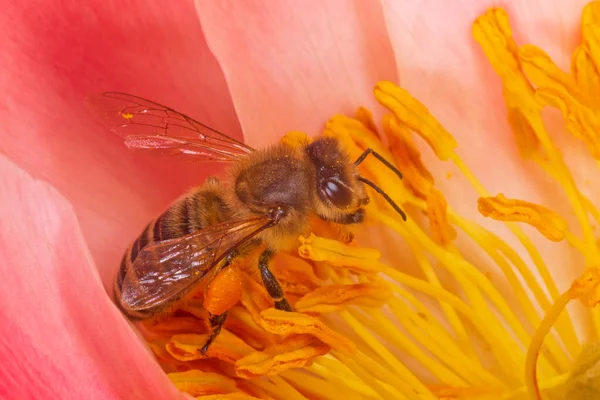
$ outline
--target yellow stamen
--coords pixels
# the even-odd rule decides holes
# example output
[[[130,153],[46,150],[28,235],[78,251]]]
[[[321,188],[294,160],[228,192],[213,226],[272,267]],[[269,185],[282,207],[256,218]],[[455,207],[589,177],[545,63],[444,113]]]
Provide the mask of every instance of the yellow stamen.
[[[333,348],[344,352],[351,353],[355,351],[355,345],[343,336],[332,330],[320,321],[307,315],[298,313],[287,312],[271,308],[261,312],[261,325],[266,331],[280,335],[299,334],[309,334],[314,336]]]
[[[589,103],[589,106],[595,110],[600,109],[600,77],[591,57],[589,48],[586,44],[582,44],[574,52],[571,63],[571,70],[577,86],[579,87],[585,96]]]
[[[546,336],[554,323],[571,299],[570,294],[566,292],[557,299],[540,324],[532,338],[527,354],[526,361],[526,383],[529,391],[529,395],[532,400],[541,399],[541,396],[538,384],[537,375],[537,362],[540,349]]]
[[[502,221],[524,222],[534,227],[543,235],[550,240],[557,242],[563,240],[568,227],[566,221],[556,213],[543,206],[521,200],[506,198],[502,193],[494,197],[483,197],[478,199],[478,208],[481,214],[487,217]]]
[[[259,398],[252,396],[243,393],[235,392],[237,393],[220,394],[200,396],[196,397],[197,400],[255,400]]]
[[[521,157],[525,159],[538,159],[540,163],[542,160],[540,159],[541,145],[534,131],[527,118],[525,117],[520,109],[508,107],[507,118],[509,124],[514,135],[515,141]]]
[[[336,311],[340,311],[350,305],[359,305],[378,308],[384,305],[391,296],[393,291],[383,282],[378,283],[366,283],[339,285],[331,285],[323,286],[306,295],[296,302],[295,307],[299,312],[310,313],[324,313]]]
[[[234,380],[225,377],[220,374],[214,373],[208,373],[203,371],[193,370],[188,371],[168,374],[169,378],[178,389],[186,392],[193,396],[197,396],[215,394],[228,394],[236,392],[236,385]]]
[[[535,46],[525,45],[520,50],[519,55],[525,72],[531,81],[538,86],[535,96],[544,104],[548,104],[561,110],[567,123],[568,130],[576,137],[583,140],[594,158],[600,159],[600,137],[597,132],[600,125],[598,118],[587,105],[586,97],[576,84],[574,78],[559,69],[543,51]]]
[[[423,163],[420,153],[410,135],[409,128],[401,123],[393,115],[386,115],[383,119],[382,125],[387,138],[388,138],[391,155],[403,174],[403,178],[408,189],[412,191],[414,195],[422,199],[427,199],[428,196],[434,185],[434,179]]]
[[[324,393],[328,399],[338,400],[361,399],[356,393],[345,388],[345,382],[342,381],[342,385],[335,385],[335,384],[316,377],[298,369],[288,369],[279,375],[293,386],[301,390],[303,394],[310,398],[317,398],[322,397]],[[324,374],[328,376],[329,370],[323,369],[318,375]],[[309,371],[314,365],[313,361],[313,366],[307,368]]]
[[[429,194],[427,198],[427,213],[429,220],[431,235],[434,241],[443,247],[447,247],[453,242],[456,237],[456,230],[448,223],[447,206],[446,200],[442,193],[438,190],[434,189]]]
[[[374,92],[376,99],[384,106],[394,113],[399,120],[421,136],[428,143],[439,158],[446,161],[450,155],[457,146],[456,142],[452,135],[434,118],[431,115],[426,107],[407,92],[390,82],[379,82],[376,86]]]
[[[309,370],[319,375],[336,386],[337,390],[340,390],[345,398],[365,398],[369,399],[378,397],[374,389],[367,385],[358,378],[347,365],[332,357],[325,356],[314,361]]]
[[[253,382],[254,384],[262,389],[269,395],[273,398],[277,398],[295,400],[307,400],[304,396],[292,386],[283,379],[276,375],[275,376],[271,376],[269,382],[261,379],[255,379]]]
[[[305,366],[314,358],[321,355],[327,354],[330,350],[329,346],[309,335],[301,335],[288,338],[282,343],[273,345],[260,352],[253,352],[238,360],[235,365],[235,368],[237,376],[248,379],[268,375],[276,375],[290,368],[296,368]]]
[[[600,301],[600,267],[596,266],[588,267],[582,275],[573,282],[568,292],[571,299],[580,299],[583,304],[587,307],[595,307]]]
[[[315,261],[326,261],[330,266],[334,267],[344,268],[352,272],[368,274],[380,272],[384,266],[377,261],[380,256],[380,252],[374,249],[362,248],[358,248],[346,245],[337,241],[316,236],[312,233],[308,238],[300,237],[299,239],[301,244],[298,250],[299,256]]]
[[[355,119],[359,121],[366,128],[372,132],[379,137],[378,129],[376,124],[373,118],[372,112],[368,109],[364,107],[359,107],[355,113]]]
[[[167,351],[175,358],[182,361],[188,361],[202,359],[207,356],[219,359],[233,364],[241,358],[254,350],[247,345],[240,339],[226,331],[221,335],[219,335],[213,344],[209,349],[206,356],[201,354],[201,349],[208,338],[208,334],[203,335],[189,334],[174,335],[166,346]]]

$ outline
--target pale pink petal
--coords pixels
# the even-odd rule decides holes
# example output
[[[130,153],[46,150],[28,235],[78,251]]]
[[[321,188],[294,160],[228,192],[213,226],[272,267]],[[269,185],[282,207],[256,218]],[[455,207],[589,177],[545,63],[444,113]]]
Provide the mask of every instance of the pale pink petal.
[[[376,81],[384,79],[396,80],[394,60],[385,29],[379,2],[355,0],[349,1],[322,1],[318,0],[265,2],[256,0],[248,1],[222,1],[196,0],[197,10],[209,45],[222,67],[230,87],[232,97],[246,138],[250,144],[259,145],[274,142],[289,130],[301,130],[312,136],[318,134],[327,119],[338,112],[352,113],[360,105],[374,105],[372,90]]]
[[[515,38],[519,44],[533,43],[541,47],[564,69],[568,71],[570,56],[580,40],[580,20],[583,7],[588,1],[580,0],[538,1],[505,1],[500,3],[475,1],[445,2],[429,0],[415,2],[405,1],[382,0],[386,22],[395,53],[400,85],[425,104],[459,142],[458,152],[492,194],[503,192],[509,197],[521,198],[550,206],[569,219],[571,227],[577,226],[563,191],[535,165],[520,158],[510,129],[507,122],[501,84],[472,35],[472,25],[475,19],[491,7],[502,6],[508,11]],[[426,151],[427,160],[437,178],[436,184],[450,197],[450,205],[464,214],[477,218],[487,226],[502,230],[502,225],[476,216],[476,193],[451,165],[436,162],[430,152]],[[581,269],[581,257],[573,257],[574,250],[545,241],[534,229],[525,228],[540,246],[541,253],[552,259],[555,269],[568,270],[571,278]],[[580,170],[593,179],[597,171],[589,165]],[[581,147],[572,140],[565,151],[575,148],[581,160]],[[568,285],[569,279],[558,277],[561,287]],[[453,179],[445,179],[448,172],[452,173]],[[551,126],[550,131],[557,132],[557,126]]]
[[[205,176],[219,168],[214,165],[194,164],[131,153],[116,136],[93,121],[84,106],[84,98],[89,94],[112,90],[132,93],[169,105],[240,139],[241,133],[222,73],[206,44],[192,2],[182,2],[166,7],[164,2],[131,0],[123,1],[96,0],[84,3],[72,0],[49,2],[5,2],[0,18],[0,31],[2,95],[0,99],[0,117],[3,129],[0,151],[33,175],[49,181],[71,201],[80,220],[83,232],[105,283],[109,285],[123,250],[131,239],[141,231],[146,223],[187,187],[202,182]]]
[[[0,339],[0,354],[2,361],[0,372],[0,397],[16,399],[30,398],[75,399],[110,399],[179,398],[180,394],[170,382],[106,294],[81,232],[73,209],[67,200],[48,184],[32,177],[4,157],[0,156],[0,274],[2,278]]]

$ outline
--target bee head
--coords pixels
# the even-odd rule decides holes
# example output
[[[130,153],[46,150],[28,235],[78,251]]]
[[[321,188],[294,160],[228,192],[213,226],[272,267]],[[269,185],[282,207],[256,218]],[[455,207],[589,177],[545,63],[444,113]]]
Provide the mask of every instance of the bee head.
[[[363,214],[361,207],[369,202],[364,185],[360,180],[354,163],[350,160],[349,155],[342,149],[338,140],[331,137],[322,137],[315,140],[306,147],[306,154],[314,169],[314,178],[315,189],[313,197],[313,206],[319,216],[325,220],[343,223],[352,216],[360,220],[350,220],[346,223],[361,222]]]

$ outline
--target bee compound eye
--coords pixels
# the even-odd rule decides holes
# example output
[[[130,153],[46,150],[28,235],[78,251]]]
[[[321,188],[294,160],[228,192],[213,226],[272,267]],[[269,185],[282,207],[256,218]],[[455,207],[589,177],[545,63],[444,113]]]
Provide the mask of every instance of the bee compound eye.
[[[331,202],[334,206],[342,208],[347,206],[351,203],[353,195],[352,191],[349,188],[339,181],[335,179],[326,179],[322,182],[320,190],[322,195]]]

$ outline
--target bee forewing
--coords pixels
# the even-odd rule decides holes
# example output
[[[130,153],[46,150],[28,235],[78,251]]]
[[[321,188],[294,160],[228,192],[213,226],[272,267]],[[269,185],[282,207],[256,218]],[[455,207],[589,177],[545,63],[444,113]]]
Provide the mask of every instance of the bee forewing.
[[[245,157],[254,150],[250,147],[189,117],[170,108],[137,96],[116,92],[108,92],[90,96],[85,100],[91,112],[101,119],[102,123],[125,139],[125,144],[131,149],[150,150],[163,154],[181,154],[193,157],[197,160],[216,161],[234,161]]]
[[[123,281],[121,293],[121,304],[127,309],[137,311],[158,306],[184,295],[230,252],[269,226],[272,222],[264,218],[254,218],[247,220],[228,222],[210,227],[180,238],[153,243],[142,249],[134,261],[127,270]]]

